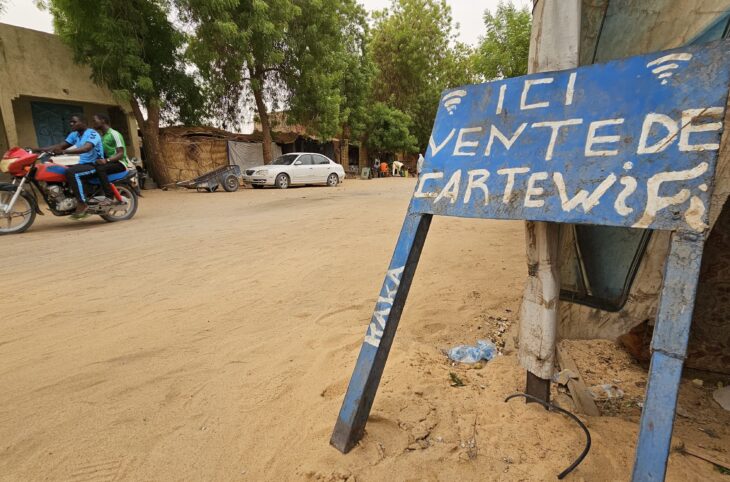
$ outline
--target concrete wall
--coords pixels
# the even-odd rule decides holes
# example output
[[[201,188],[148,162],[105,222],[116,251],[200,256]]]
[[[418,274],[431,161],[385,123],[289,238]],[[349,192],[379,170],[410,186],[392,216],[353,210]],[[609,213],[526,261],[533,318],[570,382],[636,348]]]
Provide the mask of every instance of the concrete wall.
[[[127,125],[124,130],[133,134],[127,141],[129,154],[139,156],[139,142],[136,123],[128,105],[118,102],[108,89],[96,85],[90,78],[91,73],[88,67],[74,63],[72,52],[54,35],[0,23],[0,115],[3,127],[0,131],[0,147],[19,145],[36,146],[35,134],[30,116],[30,98],[51,102],[83,105],[86,113],[91,114],[117,106],[125,112]]]
[[[72,52],[54,35],[0,23],[0,77],[2,81],[3,95],[13,98],[22,95],[72,101],[83,101],[100,104],[117,104],[109,91],[94,84],[90,77],[91,73],[88,68],[74,63]]]
[[[0,110],[0,155],[8,150],[9,146],[5,129],[5,125],[2,113],[2,110]]]

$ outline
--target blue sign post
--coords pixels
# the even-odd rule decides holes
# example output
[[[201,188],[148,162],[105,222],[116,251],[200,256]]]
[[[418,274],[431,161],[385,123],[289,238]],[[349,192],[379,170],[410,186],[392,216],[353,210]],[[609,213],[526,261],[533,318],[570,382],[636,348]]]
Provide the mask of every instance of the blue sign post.
[[[665,472],[680,376],[687,344],[705,235],[708,225],[708,212],[730,80],[730,42],[723,41],[558,72],[549,72],[454,89],[443,94],[421,175],[414,193],[330,442],[345,453],[361,438],[366,423],[433,215],[587,224],[668,230],[673,233],[652,345],[653,353],[634,471],[634,480],[662,480]]]

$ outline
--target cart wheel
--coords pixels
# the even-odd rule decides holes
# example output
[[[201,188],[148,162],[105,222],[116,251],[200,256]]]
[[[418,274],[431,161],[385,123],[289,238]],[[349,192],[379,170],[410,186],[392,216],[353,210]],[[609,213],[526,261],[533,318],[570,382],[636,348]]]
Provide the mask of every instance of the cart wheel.
[[[231,174],[231,175],[226,176],[223,182],[223,187],[225,191],[230,192],[236,192],[239,188],[239,182],[237,176]]]
[[[207,188],[208,192],[212,193],[216,191],[218,188],[218,184],[213,184],[215,185],[210,186]]]

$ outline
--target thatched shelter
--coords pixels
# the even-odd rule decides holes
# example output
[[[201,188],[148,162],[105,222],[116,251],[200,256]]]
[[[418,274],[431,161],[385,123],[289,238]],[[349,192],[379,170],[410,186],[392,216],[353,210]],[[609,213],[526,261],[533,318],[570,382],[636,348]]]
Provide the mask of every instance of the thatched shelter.
[[[162,164],[173,181],[189,180],[218,167],[237,163],[243,168],[263,163],[262,144],[263,138],[260,132],[249,134],[237,134],[211,127],[192,127],[179,126],[160,129],[160,144],[162,159]],[[294,143],[298,134],[292,133],[274,133],[274,141],[272,149],[275,156],[280,155],[282,151],[281,146]]]

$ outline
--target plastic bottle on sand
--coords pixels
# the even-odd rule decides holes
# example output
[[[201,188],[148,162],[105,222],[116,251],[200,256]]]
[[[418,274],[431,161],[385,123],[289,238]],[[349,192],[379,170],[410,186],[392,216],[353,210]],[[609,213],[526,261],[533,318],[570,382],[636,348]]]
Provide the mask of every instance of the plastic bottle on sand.
[[[490,341],[482,340],[478,340],[476,346],[464,345],[459,345],[450,349],[448,352],[448,356],[451,360],[462,363],[476,363],[482,360],[488,361],[494,358],[497,353],[495,345]]]

